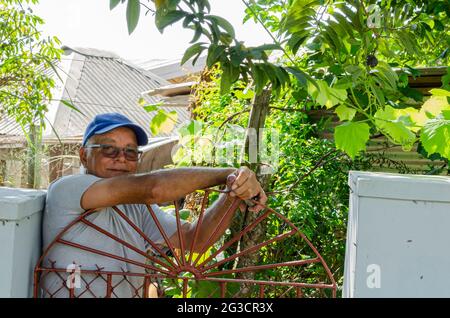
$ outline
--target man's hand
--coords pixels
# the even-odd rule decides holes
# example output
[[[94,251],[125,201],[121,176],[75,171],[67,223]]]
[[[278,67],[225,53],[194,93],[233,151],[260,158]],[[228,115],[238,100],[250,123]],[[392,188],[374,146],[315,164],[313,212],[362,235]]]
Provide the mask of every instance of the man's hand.
[[[265,204],[267,200],[267,197],[259,182],[256,177],[255,173],[245,166],[240,168],[233,174],[228,176],[227,182],[227,186],[231,191],[229,195],[233,197],[236,196],[241,199],[244,200],[252,199],[258,201],[256,202],[261,203],[249,208],[249,211],[255,212],[259,212],[264,208],[261,204]]]

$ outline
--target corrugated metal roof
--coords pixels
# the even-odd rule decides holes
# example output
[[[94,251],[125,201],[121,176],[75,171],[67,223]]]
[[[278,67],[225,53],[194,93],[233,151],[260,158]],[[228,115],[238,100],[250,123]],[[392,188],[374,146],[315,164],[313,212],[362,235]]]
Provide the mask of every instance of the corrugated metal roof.
[[[5,114],[1,116],[0,127],[0,136],[3,135],[13,136],[22,134],[22,130],[20,126],[16,121]]]
[[[192,65],[193,59],[188,60],[184,65],[180,65],[181,60],[177,59],[177,60],[137,60],[133,61],[142,68],[151,72],[167,80],[169,80],[188,75],[200,72],[203,70],[206,64],[206,56],[202,56],[197,59],[196,64]]]
[[[122,60],[115,55],[111,53],[87,49],[72,49],[65,47],[66,53],[70,55],[72,59],[67,81],[64,88],[64,99],[68,99],[75,107],[81,111],[84,115],[60,103],[52,124],[57,132],[60,138],[82,136],[87,125],[95,115],[106,112],[120,112],[144,128],[148,135],[151,136],[149,124],[156,112],[148,113],[138,103],[139,98],[143,97],[147,103],[156,103],[159,99],[141,93],[170,83],[149,72],[139,68],[128,62]],[[0,125],[0,134],[22,135],[21,128],[10,119],[2,118]],[[176,111],[178,115],[178,125],[189,119],[189,113],[186,107],[164,107],[160,107],[167,111]]]

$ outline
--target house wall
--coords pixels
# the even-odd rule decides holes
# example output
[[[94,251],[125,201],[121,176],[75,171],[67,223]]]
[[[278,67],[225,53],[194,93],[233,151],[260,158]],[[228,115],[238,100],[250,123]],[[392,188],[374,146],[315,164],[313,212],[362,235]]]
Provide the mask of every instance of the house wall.
[[[25,155],[26,153],[24,148],[0,148],[0,186],[17,187],[21,187],[23,183],[22,177],[23,175],[23,170],[26,169],[25,163],[26,163]]]
[[[64,175],[69,175],[78,172],[80,166],[78,156],[78,145],[69,144],[65,144],[62,152],[59,145],[45,145],[44,153],[41,158],[41,164],[39,168],[40,178],[40,188],[43,189],[47,188],[50,182]],[[28,168],[26,148],[2,148],[0,151],[0,186],[28,188],[31,187],[27,182]]]
[[[77,141],[77,143],[53,144],[46,144],[39,171],[41,180],[40,185],[40,189],[46,189],[51,182],[63,176],[80,173],[80,161],[78,156],[80,145]],[[27,183],[28,166],[26,156],[26,148],[0,148],[0,186],[19,188],[27,188],[31,187]],[[172,163],[171,153],[173,148],[178,142],[172,139],[144,147],[144,153],[138,168],[138,173],[147,172],[163,168]]]

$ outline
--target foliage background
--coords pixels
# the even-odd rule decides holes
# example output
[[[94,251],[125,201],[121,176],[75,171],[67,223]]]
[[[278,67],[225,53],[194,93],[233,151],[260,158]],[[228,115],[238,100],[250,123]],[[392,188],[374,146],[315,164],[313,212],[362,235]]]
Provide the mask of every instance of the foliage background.
[[[247,6],[247,18],[260,22],[272,36],[273,43],[256,47],[247,47],[236,39],[232,27],[221,20],[208,16],[207,1],[181,1],[160,1],[156,6],[156,25],[162,31],[170,24],[183,20],[183,26],[192,28],[195,32],[192,45],[186,52],[183,61],[207,51],[209,68],[218,65],[219,72],[215,71],[196,87],[196,98],[193,105],[196,120],[206,123],[205,134],[211,126],[225,131],[247,126],[248,114],[252,107],[252,98],[266,89],[271,89],[273,94],[265,127],[276,129],[281,133],[280,160],[279,170],[273,176],[267,191],[272,194],[269,204],[292,220],[318,248],[329,265],[339,285],[342,285],[348,205],[348,193],[347,178],[349,170],[371,170],[374,164],[388,164],[395,167],[402,173],[434,173],[443,171],[414,171],[406,166],[377,154],[363,153],[369,140],[380,134],[385,135],[390,144],[401,145],[406,151],[418,144],[421,154],[448,161],[450,154],[446,146],[450,141],[446,136],[449,130],[449,75],[443,76],[441,89],[432,91],[433,95],[426,103],[423,95],[408,87],[408,77],[419,76],[418,66],[448,66],[450,41],[449,30],[450,5],[445,1],[363,1],[261,0],[243,1]],[[317,122],[309,117],[312,111],[325,108],[336,114],[341,122],[334,131],[334,142],[320,138],[327,118]],[[300,256],[303,247],[297,243],[283,245],[283,253],[271,254],[273,263]],[[268,223],[266,233],[276,235],[280,230],[275,223]],[[306,279],[313,276],[325,279],[323,271],[313,271],[306,275]],[[272,50],[279,52],[277,61],[267,59]],[[211,43],[198,41],[203,32]],[[188,164],[183,153],[179,157],[181,165]],[[296,273],[282,273],[283,277],[293,277]],[[198,155],[196,164],[205,164]],[[189,133],[184,132],[182,137],[188,139]],[[215,29],[211,23],[212,19],[217,22]],[[206,147],[203,152],[215,151]]]

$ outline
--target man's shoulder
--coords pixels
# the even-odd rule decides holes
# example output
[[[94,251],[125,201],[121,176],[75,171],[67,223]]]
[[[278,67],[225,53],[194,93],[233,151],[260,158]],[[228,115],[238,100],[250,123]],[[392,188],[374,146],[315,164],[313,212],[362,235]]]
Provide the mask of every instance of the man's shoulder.
[[[83,210],[80,205],[80,199],[85,191],[94,183],[102,178],[100,178],[93,175],[77,174],[75,175],[65,176],[58,179],[49,185],[47,194],[46,205],[51,208],[56,206],[59,208],[64,207],[68,209],[81,212]]]
[[[94,182],[100,179],[102,179],[98,177],[93,175],[87,174],[73,174],[75,175],[70,175],[64,176],[54,181],[49,185],[48,190],[49,192],[55,189],[66,186],[70,185],[72,186],[78,184],[83,184],[87,182]]]

